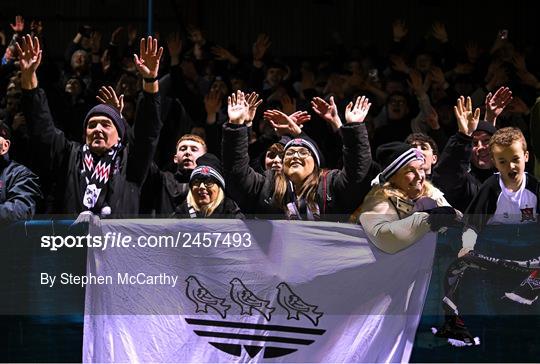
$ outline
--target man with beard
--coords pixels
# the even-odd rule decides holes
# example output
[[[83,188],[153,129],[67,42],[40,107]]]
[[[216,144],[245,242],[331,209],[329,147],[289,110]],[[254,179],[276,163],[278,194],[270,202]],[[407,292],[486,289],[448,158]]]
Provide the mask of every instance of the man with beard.
[[[468,205],[478,191],[481,184],[495,172],[489,149],[489,141],[492,135],[496,132],[496,128],[491,123],[484,121],[479,121],[480,113],[479,108],[473,112],[470,96],[466,99],[462,96],[458,101],[455,111],[458,124],[458,132],[450,138],[440,157],[439,162],[434,170],[432,181],[437,187],[443,191],[448,202],[455,208],[461,211],[465,211]]]

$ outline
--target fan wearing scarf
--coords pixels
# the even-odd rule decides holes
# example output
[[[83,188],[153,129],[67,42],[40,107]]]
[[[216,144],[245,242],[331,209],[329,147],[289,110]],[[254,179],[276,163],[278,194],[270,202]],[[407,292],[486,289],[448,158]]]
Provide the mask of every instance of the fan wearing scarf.
[[[247,106],[244,94],[239,91],[228,98],[229,123],[224,125],[222,150],[226,180],[244,193],[248,200],[256,201],[255,214],[261,215],[298,220],[336,219],[336,214],[351,214],[352,210],[346,212],[342,202],[357,198],[359,203],[368,190],[363,191],[358,187],[366,178],[372,166],[372,161],[366,128],[363,122],[371,105],[366,97],[359,98],[347,106],[346,113],[347,124],[340,128],[343,144],[343,168],[339,170],[322,170],[321,165],[322,156],[315,141],[298,131],[294,137],[285,144],[282,171],[267,170],[262,174],[256,172],[249,166],[248,145],[248,129],[245,125]],[[270,121],[276,130],[283,125],[275,124],[283,122],[285,126],[295,124],[291,117],[274,110],[275,121]]]
[[[159,62],[163,49],[157,47],[157,40],[150,38],[140,40],[140,56],[134,55],[136,67],[143,80],[143,96],[137,109],[137,116],[132,130],[117,108],[107,104],[97,105],[89,111],[84,120],[84,145],[67,139],[63,132],[55,128],[44,90],[38,88],[36,71],[41,61],[42,53],[38,39],[27,34],[17,46],[20,55],[21,73],[21,84],[23,91],[23,108],[29,128],[30,137],[40,146],[44,146],[50,163],[48,172],[53,176],[57,185],[55,200],[55,212],[66,214],[92,214],[103,217],[110,215],[117,217],[137,215],[140,190],[154,155],[161,127],[157,76],[159,68]]]
[[[408,247],[420,239],[429,231],[437,231],[442,228],[459,224],[460,213],[451,207],[445,199],[442,192],[428,182],[423,168],[424,156],[419,150],[401,142],[391,142],[380,146],[376,152],[376,158],[381,164],[384,170],[372,181],[373,187],[366,197],[363,203],[351,217],[352,222],[360,223],[373,244],[383,251],[392,254]]]
[[[214,155],[207,152],[196,160],[197,167],[191,173],[189,184],[189,191],[185,200],[177,209],[174,217],[187,218],[216,218],[243,219],[244,217],[235,201],[225,196],[225,181],[222,175],[221,161]]]

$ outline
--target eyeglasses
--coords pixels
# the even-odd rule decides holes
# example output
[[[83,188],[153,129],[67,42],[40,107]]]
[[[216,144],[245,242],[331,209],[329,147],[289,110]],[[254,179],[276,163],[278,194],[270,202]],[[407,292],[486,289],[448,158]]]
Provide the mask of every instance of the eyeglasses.
[[[283,159],[283,153],[268,152],[266,156],[267,158],[271,159],[275,159],[276,157],[280,157],[278,158]]]
[[[211,179],[195,179],[189,183],[193,187],[200,187],[201,183],[205,183],[204,184],[206,188],[212,188],[216,183]]]
[[[292,158],[297,154],[300,158],[304,159],[310,156],[311,156],[311,152],[307,149],[303,148],[304,149],[295,150],[289,149],[284,153],[285,158]]]

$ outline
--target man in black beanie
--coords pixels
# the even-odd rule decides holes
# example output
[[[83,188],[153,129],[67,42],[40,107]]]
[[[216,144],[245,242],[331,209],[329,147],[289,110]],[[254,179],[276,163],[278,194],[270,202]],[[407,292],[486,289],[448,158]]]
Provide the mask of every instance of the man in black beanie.
[[[496,132],[496,128],[490,123],[486,121],[479,121],[480,113],[479,108],[473,112],[470,98],[461,97],[455,110],[458,126],[458,132],[450,138],[442,153],[433,173],[432,183],[444,193],[447,200],[454,207],[463,213],[483,182],[496,171],[489,153],[489,141],[492,135]]]
[[[8,153],[11,145],[11,134],[10,129],[7,125],[0,121],[0,226],[4,224],[21,220],[30,219],[35,213],[37,201],[41,198],[41,192],[37,176],[24,166],[11,160]]]
[[[150,38],[140,40],[140,56],[134,55],[134,59],[137,69],[143,80],[143,97],[138,107],[135,125],[132,131],[116,108],[106,105],[99,105],[91,109],[84,121],[85,139],[84,145],[68,140],[62,131],[55,128],[44,91],[38,88],[36,72],[41,60],[41,52],[38,39],[27,35],[17,47],[20,55],[21,73],[21,86],[23,90],[23,108],[27,121],[31,138],[38,147],[45,147],[44,151],[49,159],[49,171],[56,183],[54,213],[77,214],[123,217],[137,215],[138,209],[140,190],[154,155],[161,127],[157,76],[159,68],[159,63],[163,50],[157,46],[157,40]]]

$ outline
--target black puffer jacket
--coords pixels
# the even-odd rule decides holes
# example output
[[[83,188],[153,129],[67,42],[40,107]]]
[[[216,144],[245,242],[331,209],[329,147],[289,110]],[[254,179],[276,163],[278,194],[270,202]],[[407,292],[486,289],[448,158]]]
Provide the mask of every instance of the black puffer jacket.
[[[343,168],[339,170],[331,170],[327,174],[323,173],[320,178],[317,199],[322,219],[346,221],[351,213],[360,205],[364,197],[371,188],[370,183],[379,171],[378,167],[372,160],[366,127],[363,123],[345,124],[340,130],[343,143]],[[242,125],[238,126],[228,123],[224,125],[223,134],[222,152],[225,177],[228,185],[234,185],[237,190],[242,191],[245,195],[244,201],[252,201],[256,206],[243,206],[243,201],[238,201],[242,210],[253,211],[259,215],[284,217],[284,211],[275,205],[272,198],[274,191],[274,174],[271,170],[261,174],[256,172],[249,166],[248,145],[248,128]]]
[[[67,139],[62,131],[55,128],[44,91],[40,89],[23,91],[22,105],[29,129],[30,136],[37,146],[46,153],[48,165],[47,171],[57,184],[54,208],[54,212],[62,214],[77,214],[85,210],[82,202],[82,198],[85,188],[85,183],[81,170],[83,154],[81,144]],[[112,217],[129,217],[136,216],[139,211],[139,200],[141,187],[153,159],[156,148],[161,127],[159,94],[144,93],[138,105],[135,126],[127,132],[127,144],[120,153],[120,159],[119,168],[115,169],[109,182],[110,196],[108,203],[112,211]]]
[[[458,132],[449,139],[433,172],[432,179],[432,183],[443,192],[446,199],[453,207],[463,212],[465,212],[469,204],[477,193],[483,182],[493,174],[495,170],[481,170],[472,166],[470,162],[472,153],[472,138],[464,134]]]
[[[32,218],[36,209],[36,205],[41,198],[41,194],[38,177],[26,167],[13,161],[9,160],[8,155],[0,156],[0,225],[8,223]]]

